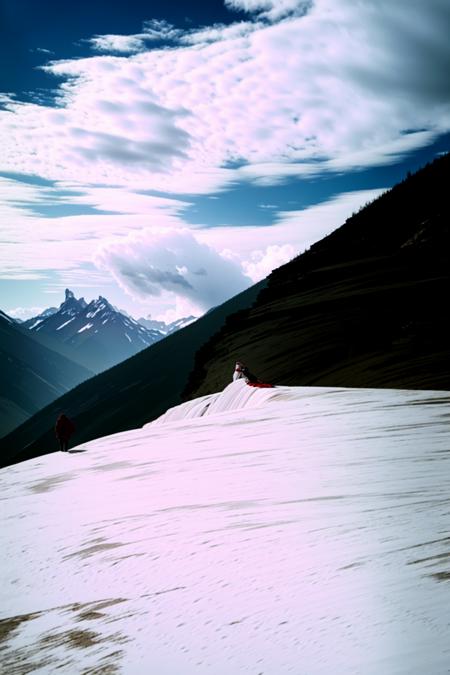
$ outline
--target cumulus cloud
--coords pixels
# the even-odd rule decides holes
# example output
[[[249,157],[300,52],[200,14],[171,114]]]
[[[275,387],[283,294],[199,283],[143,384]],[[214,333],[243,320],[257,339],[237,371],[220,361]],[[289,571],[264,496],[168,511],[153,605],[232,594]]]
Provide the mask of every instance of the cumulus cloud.
[[[179,120],[190,114],[180,103],[175,106],[162,106],[149,89],[140,86],[132,72],[123,72],[113,57],[94,57],[88,60],[91,71],[82,75],[80,62],[68,62],[67,67],[70,80],[61,86],[61,106],[56,108],[29,104],[21,104],[11,101],[5,104],[10,112],[3,115],[4,125],[5,154],[11,161],[0,163],[0,168],[21,173],[33,173],[55,180],[79,180],[81,173],[84,181],[95,184],[108,183],[136,186],[136,178],[154,175],[159,177],[159,187],[163,186],[165,176],[175,169],[175,164],[186,159],[190,141],[188,132],[180,127]],[[73,68],[78,71],[77,79],[71,78]],[[141,187],[155,187],[145,180]],[[27,143],[27,148],[21,146],[22,142]],[[57,70],[64,67],[59,63]]]
[[[109,271],[125,291],[134,298],[146,302],[150,296],[158,297],[173,294],[188,301],[201,312],[226,300],[250,285],[250,279],[244,275],[241,267],[234,262],[223,257],[210,247],[200,242],[187,230],[174,230],[162,233],[149,229],[103,245],[98,251],[94,259],[96,265],[101,269]]]
[[[243,268],[245,272],[255,283],[269,275],[271,271],[292,260],[298,252],[291,244],[285,244],[281,246],[277,245],[268,246],[265,250],[256,250],[251,253],[250,260],[243,262]]]
[[[380,194],[383,190],[365,190],[342,194],[325,203],[299,211],[277,212],[277,224],[262,228],[254,226],[239,228],[226,227],[197,229],[192,239],[186,231],[180,233],[183,224],[178,214],[184,204],[177,201],[143,195],[129,195],[129,215],[98,215],[45,218],[22,213],[17,207],[2,205],[4,220],[1,224],[3,244],[0,248],[0,279],[46,280],[49,269],[56,273],[56,282],[47,282],[48,292],[60,293],[66,287],[97,289],[108,297],[116,282],[157,318],[167,321],[192,314],[197,315],[263,277],[337,227],[354,211]],[[106,188],[89,191],[89,201],[101,208],[107,205],[121,208],[121,191]],[[39,187],[17,184],[13,197],[20,201],[39,193]],[[96,268],[86,264],[95,253]],[[66,192],[74,188],[71,184],[64,184]],[[83,199],[83,195],[72,195],[72,199]],[[149,229],[148,222],[159,223]],[[109,238],[109,242],[101,244],[103,238]]]

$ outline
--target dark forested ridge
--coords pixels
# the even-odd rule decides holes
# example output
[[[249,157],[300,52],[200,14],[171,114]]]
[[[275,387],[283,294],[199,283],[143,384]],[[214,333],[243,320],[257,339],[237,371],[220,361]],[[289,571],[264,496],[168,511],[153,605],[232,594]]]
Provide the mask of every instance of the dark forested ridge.
[[[251,308],[229,317],[224,327],[199,350],[184,396],[190,398],[219,390],[229,381],[235,359],[245,361],[260,378],[275,384],[445,389],[450,389],[450,336],[448,310],[450,257],[449,252],[449,234],[450,214],[448,188],[450,184],[450,155],[445,155],[409,177],[347,220],[345,224],[292,261],[271,273],[267,285]]]

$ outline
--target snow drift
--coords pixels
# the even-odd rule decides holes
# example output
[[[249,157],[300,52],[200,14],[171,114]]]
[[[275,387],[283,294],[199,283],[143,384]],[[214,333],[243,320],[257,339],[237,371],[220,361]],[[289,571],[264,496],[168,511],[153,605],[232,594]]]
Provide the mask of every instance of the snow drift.
[[[221,392],[203,396],[172,408],[156,420],[149,424],[164,424],[226,412],[248,409],[261,406],[272,401],[287,400],[294,395],[289,393],[293,388],[285,387],[279,387],[267,389],[254,388],[248,385],[241,379],[230,384]]]
[[[3,673],[117,673],[172,675],[207,674],[386,675],[443,674],[448,672],[448,600],[444,591],[450,577],[448,470],[449,455],[448,393],[288,387],[257,391],[238,381],[222,392],[179,406],[144,428],[102,438],[71,451],[37,458],[0,470],[2,582],[0,589],[0,627]]]

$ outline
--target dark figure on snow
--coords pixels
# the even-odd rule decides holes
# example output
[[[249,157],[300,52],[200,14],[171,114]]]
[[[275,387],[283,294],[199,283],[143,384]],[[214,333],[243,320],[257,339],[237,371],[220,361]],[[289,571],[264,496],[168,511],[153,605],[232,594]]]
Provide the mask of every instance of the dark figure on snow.
[[[259,382],[258,378],[250,372],[246,365],[241,362],[237,360],[233,376],[233,381],[241,378],[245,379],[247,383],[255,383]]]
[[[59,441],[61,451],[68,451],[68,446],[69,440],[75,430],[75,425],[65,414],[61,414],[58,418],[55,427],[55,434]]]

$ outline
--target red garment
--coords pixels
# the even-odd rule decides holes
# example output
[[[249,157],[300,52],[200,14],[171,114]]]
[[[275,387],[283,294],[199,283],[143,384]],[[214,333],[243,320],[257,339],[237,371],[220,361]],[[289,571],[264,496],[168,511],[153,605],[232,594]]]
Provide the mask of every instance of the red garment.
[[[274,385],[266,383],[258,382],[248,382],[246,383],[250,386],[261,388],[273,388],[274,386]]]
[[[56,435],[59,439],[68,441],[71,436],[75,430],[75,425],[68,417],[64,415],[60,415],[56,423],[55,428]]]

